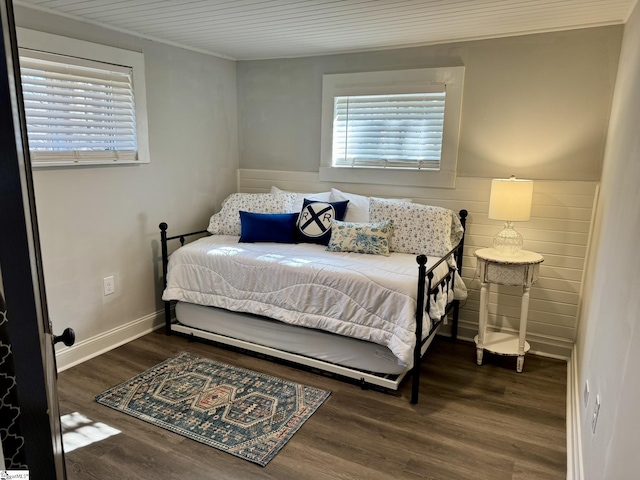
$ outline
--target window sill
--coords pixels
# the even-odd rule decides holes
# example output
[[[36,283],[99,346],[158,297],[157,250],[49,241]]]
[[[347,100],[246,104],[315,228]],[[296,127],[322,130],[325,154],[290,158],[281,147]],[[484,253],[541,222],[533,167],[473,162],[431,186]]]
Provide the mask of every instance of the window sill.
[[[103,160],[95,161],[85,160],[77,161],[71,160],[67,161],[63,160],[57,161],[34,161],[32,158],[31,163],[32,168],[42,169],[62,167],[101,166],[120,166],[143,165],[148,165],[150,161],[130,160]]]

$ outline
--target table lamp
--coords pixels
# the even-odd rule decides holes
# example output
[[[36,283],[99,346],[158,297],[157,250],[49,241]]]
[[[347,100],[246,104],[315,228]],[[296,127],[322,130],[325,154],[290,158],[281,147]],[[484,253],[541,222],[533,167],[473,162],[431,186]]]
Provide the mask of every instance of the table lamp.
[[[513,227],[513,221],[528,221],[530,217],[532,201],[533,185],[533,180],[516,179],[514,175],[507,179],[492,179],[488,218],[505,221],[504,228],[494,236],[493,243],[494,248],[504,255],[515,255],[523,246],[523,237]]]

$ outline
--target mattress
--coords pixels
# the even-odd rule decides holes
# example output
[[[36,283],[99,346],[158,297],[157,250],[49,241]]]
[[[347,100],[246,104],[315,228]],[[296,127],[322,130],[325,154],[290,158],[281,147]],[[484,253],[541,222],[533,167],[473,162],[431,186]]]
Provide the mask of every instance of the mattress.
[[[181,324],[197,329],[214,332],[220,335],[257,344],[350,368],[382,374],[399,375],[408,368],[398,364],[397,359],[388,348],[377,344],[307,328],[294,326],[266,318],[243,313],[233,312],[213,307],[209,307],[182,302],[176,304],[176,316]]]
[[[389,257],[353,253],[327,252],[324,246],[311,244],[238,243],[238,236],[214,235],[197,240],[178,249],[169,258],[167,283],[162,299],[180,301],[269,317],[286,323],[324,331],[358,339],[387,347],[397,359],[399,365],[405,366],[411,364],[415,338],[415,318],[417,266],[415,255],[392,253]],[[451,300],[445,290],[436,302],[432,302],[422,330],[430,331],[432,318],[439,319],[443,314],[446,303]],[[444,262],[434,271],[434,278],[437,282],[448,273],[448,265]],[[454,290],[459,299],[467,295],[464,285],[458,276]],[[436,263],[439,259],[429,257],[427,267]]]

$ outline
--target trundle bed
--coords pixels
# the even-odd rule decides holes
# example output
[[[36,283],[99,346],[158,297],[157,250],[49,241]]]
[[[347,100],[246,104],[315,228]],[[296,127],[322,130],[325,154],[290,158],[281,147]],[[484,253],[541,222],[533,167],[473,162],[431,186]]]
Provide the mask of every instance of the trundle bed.
[[[244,223],[239,227],[236,220],[238,208],[244,211],[243,195],[269,195],[265,194],[235,194],[240,203],[228,199],[219,214],[213,216],[208,230],[169,236],[167,223],[160,223],[163,268],[166,333],[204,339],[266,355],[357,380],[364,386],[375,385],[396,390],[407,373],[413,372],[411,402],[418,403],[420,362],[439,328],[452,313],[452,338],[456,339],[459,302],[466,297],[466,288],[458,273],[462,262],[464,231],[467,212],[461,209],[459,217],[451,212],[451,231],[445,232],[455,244],[445,242],[438,248],[447,250],[437,256],[390,251],[377,256],[349,251],[331,251],[323,244],[246,241]],[[395,217],[396,234],[406,227],[412,235],[412,227],[398,218],[404,214],[389,202],[378,199],[371,201],[373,215]],[[287,197],[284,206],[264,206],[263,198],[248,208],[266,213],[297,210],[295,195]],[[411,204],[402,207],[415,213],[438,208]],[[180,241],[180,246],[169,256],[169,241]],[[396,236],[396,250],[412,249],[401,244],[400,236]],[[172,320],[171,304],[177,300],[175,308],[176,321]],[[357,211],[357,196],[352,196],[353,212]],[[442,234],[432,223],[426,230]],[[444,209],[438,209],[439,219],[447,218]],[[364,225],[359,223],[344,223],[348,228]],[[334,227],[344,225],[334,220]],[[231,221],[226,226],[224,216]]]

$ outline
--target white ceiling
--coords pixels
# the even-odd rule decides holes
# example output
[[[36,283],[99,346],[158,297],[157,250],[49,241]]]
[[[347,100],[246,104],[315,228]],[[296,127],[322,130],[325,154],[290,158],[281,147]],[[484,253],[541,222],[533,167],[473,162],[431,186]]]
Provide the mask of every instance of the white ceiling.
[[[14,0],[14,4],[52,12],[135,35],[207,53],[239,60],[307,56],[404,47],[464,40],[487,38],[625,23],[637,0]]]

